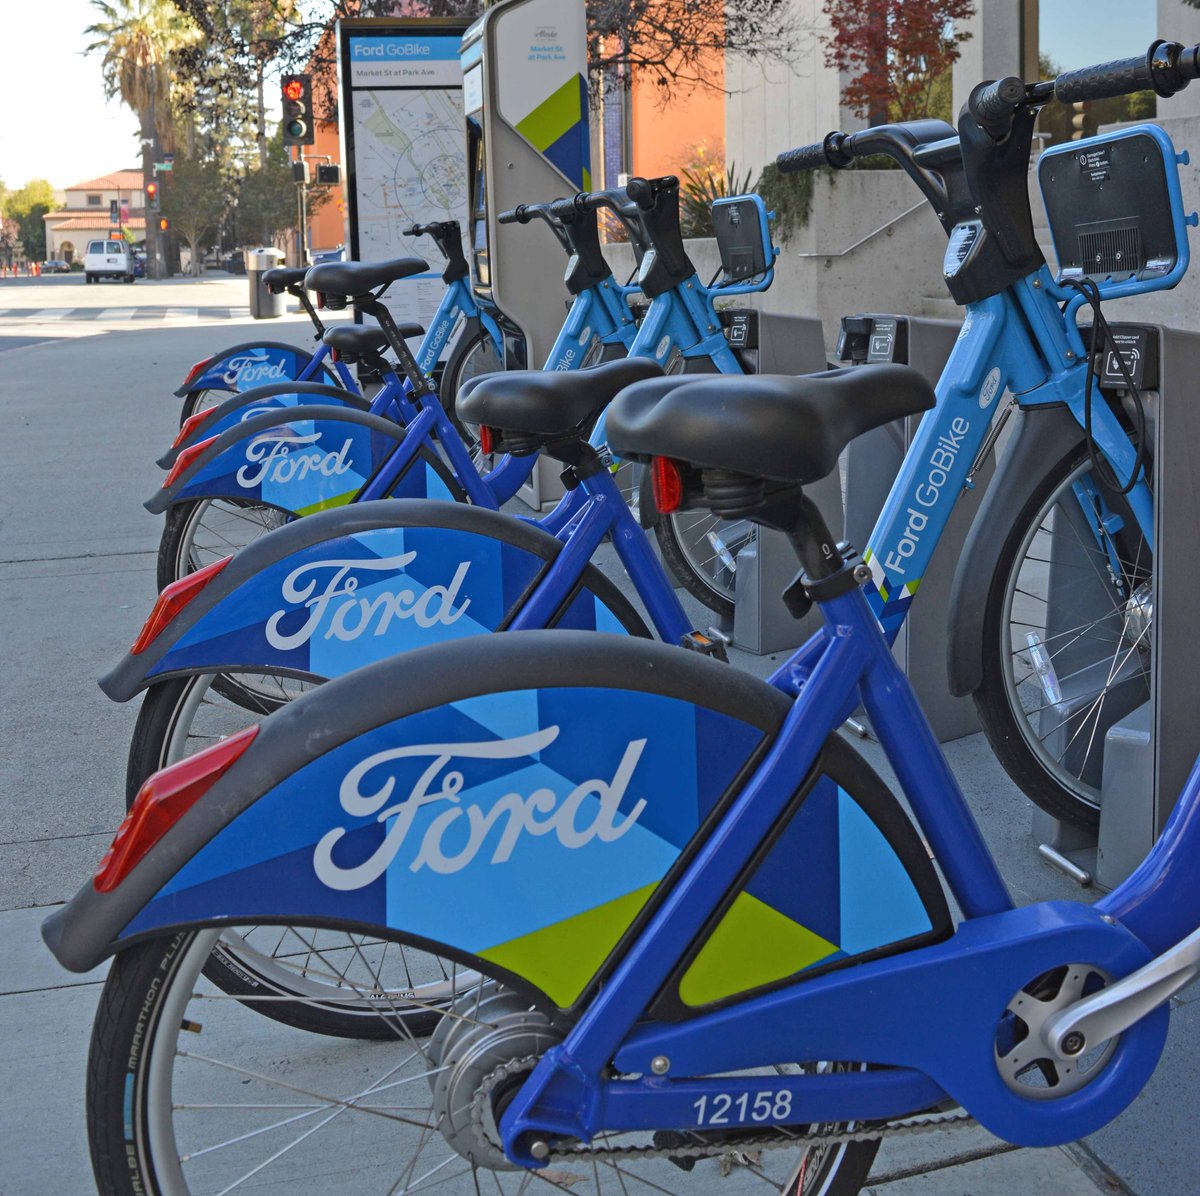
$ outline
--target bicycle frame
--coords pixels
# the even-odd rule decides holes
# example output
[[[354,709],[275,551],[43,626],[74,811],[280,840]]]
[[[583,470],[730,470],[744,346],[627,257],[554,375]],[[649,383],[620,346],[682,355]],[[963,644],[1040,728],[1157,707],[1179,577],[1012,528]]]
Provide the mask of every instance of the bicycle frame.
[[[1041,972],[1080,959],[1123,976],[1200,925],[1200,903],[1190,874],[1200,848],[1200,767],[1194,772],[1164,836],[1136,875],[1094,908],[1051,902],[1016,910],[914,695],[890,652],[865,594],[858,588],[821,606],[827,625],[776,675],[775,684],[796,699],[773,746],[567,1036],[544,1056],[505,1114],[500,1127],[511,1158],[536,1167],[530,1144],[563,1134],[589,1141],[597,1134],[634,1129],[703,1129],[731,1121],[705,1120],[705,1110],[742,1108],[737,1125],[852,1121],[909,1114],[951,1096],[993,1132],[1026,1146],[1061,1143],[1106,1123],[1132,1100],[1153,1070],[1166,1036],[1165,1004],[1125,1031],[1102,1077],[1061,1101],[1028,1101],[1007,1089],[991,1057],[998,1023],[1008,1001]],[[789,801],[814,770],[824,743],[860,699],[965,919],[949,940],[794,982],[674,1024],[642,1022],[645,1011],[781,819]],[[687,1077],[770,1066],[782,1059],[859,1059],[891,1067],[887,1072],[709,1079]],[[944,1018],[945,993],[954,992],[955,1017]],[[771,1112],[745,1116],[767,1094]]]
[[[1019,406],[1028,410],[1053,404],[1065,404],[1082,429],[1086,351],[1073,318],[1077,296],[1058,288],[1046,266],[1007,292],[968,306],[961,333],[936,387],[937,407],[923,418],[862,556],[872,570],[871,601],[890,641],[895,639],[960,494],[966,489],[1006,390],[1014,392]],[[1119,421],[1099,396],[1093,405],[1093,437],[1122,480],[1128,479],[1136,453]],[[1128,499],[1144,537],[1153,544],[1153,500],[1144,475],[1132,489]],[[1066,315],[1056,305],[1069,300]]]
[[[557,529],[553,534],[566,546],[510,624],[509,631],[545,628],[576,584],[582,572],[603,539],[610,534],[616,553],[649,613],[655,629],[664,642],[679,644],[693,629],[642,528],[630,510],[611,475],[606,469],[582,480],[553,512]]]

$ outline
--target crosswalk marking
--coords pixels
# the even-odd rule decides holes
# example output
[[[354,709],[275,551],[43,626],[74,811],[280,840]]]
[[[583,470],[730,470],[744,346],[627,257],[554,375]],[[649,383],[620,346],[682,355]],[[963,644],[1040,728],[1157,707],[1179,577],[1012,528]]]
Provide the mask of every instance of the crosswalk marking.
[[[197,319],[199,316],[199,308],[193,307],[189,308],[168,308],[165,313],[166,318],[180,318]]]
[[[101,310],[96,318],[99,320],[112,320],[131,319],[134,313],[134,309],[130,308],[110,308]]]
[[[69,308],[67,309],[44,309],[33,313],[31,318],[37,320],[45,321],[50,320],[60,320],[65,318],[71,314],[75,309]]]

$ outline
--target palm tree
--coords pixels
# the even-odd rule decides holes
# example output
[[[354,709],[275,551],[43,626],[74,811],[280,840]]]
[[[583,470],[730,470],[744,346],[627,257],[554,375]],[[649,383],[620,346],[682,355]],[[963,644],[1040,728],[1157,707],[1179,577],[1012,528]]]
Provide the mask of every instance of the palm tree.
[[[137,115],[139,122],[144,183],[153,179],[153,164],[159,151],[174,149],[174,124],[172,115],[170,54],[195,35],[195,31],[168,0],[91,0],[103,18],[84,31],[97,38],[84,52],[103,54],[102,68],[108,98],[116,96]],[[158,226],[147,214],[146,226],[148,259],[155,274],[160,263]]]

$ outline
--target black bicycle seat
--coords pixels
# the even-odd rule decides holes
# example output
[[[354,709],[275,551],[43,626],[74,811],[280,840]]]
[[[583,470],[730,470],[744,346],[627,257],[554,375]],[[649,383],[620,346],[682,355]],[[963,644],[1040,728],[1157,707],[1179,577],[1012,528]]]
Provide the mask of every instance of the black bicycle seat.
[[[275,267],[264,272],[262,279],[263,284],[275,294],[284,291],[287,287],[303,283],[309,268],[303,267],[289,268],[285,267]]]
[[[387,335],[383,329],[375,326],[345,324],[327,328],[322,337],[323,342],[340,354],[348,356],[384,352],[389,346]],[[404,323],[397,326],[401,336],[406,340],[423,336],[425,329],[419,323]]]
[[[364,295],[376,288],[413,275],[428,272],[428,264],[421,258],[409,257],[383,262],[342,262],[324,263],[310,268],[305,276],[304,284],[307,289],[328,294],[348,296]]]
[[[805,376],[784,375],[675,377],[640,382],[621,391],[606,414],[608,444],[616,453],[636,459],[664,456],[704,468],[721,468],[760,478],[805,485],[825,477],[837,468],[839,453],[857,436],[904,416],[927,410],[936,405],[933,387],[921,373],[908,366],[883,364],[841,369]]]
[[[560,436],[581,428],[600,413],[618,392],[634,383],[649,379],[662,379],[662,370],[654,361],[644,358],[627,358],[585,369],[573,371],[509,371],[480,376],[467,382],[458,393],[456,411],[460,419],[510,432],[521,432],[550,437]]]

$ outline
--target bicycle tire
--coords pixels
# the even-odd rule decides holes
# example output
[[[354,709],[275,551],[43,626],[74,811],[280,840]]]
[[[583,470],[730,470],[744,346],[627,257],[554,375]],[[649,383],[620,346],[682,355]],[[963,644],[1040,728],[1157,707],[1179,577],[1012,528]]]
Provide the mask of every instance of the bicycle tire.
[[[217,406],[231,395],[231,391],[208,388],[200,388],[187,392],[182,402],[180,416],[180,423],[181,427],[190,418],[198,412]]]
[[[680,512],[659,517],[655,525],[655,534],[664,560],[673,576],[681,586],[716,614],[727,617],[732,616],[735,607],[733,571],[723,564],[723,556],[715,545],[700,558],[691,546],[691,542],[698,539],[697,530],[703,536],[718,534],[717,529],[722,523],[728,528],[730,523],[707,512]],[[755,533],[753,525],[739,519],[733,522],[734,536],[738,541],[731,550],[725,543],[720,546],[731,558]]]
[[[1150,643],[1149,624],[1131,632],[1129,604],[1139,587],[1149,587],[1153,554],[1141,537],[1127,501],[1096,483],[1086,451],[1076,450],[1064,457],[1031,494],[1007,532],[988,588],[983,621],[982,681],[973,696],[984,732],[1005,771],[1036,805],[1053,817],[1092,832],[1098,826],[1103,749],[1103,721],[1141,697],[1149,700]],[[1079,508],[1073,484],[1089,476],[1124,527],[1109,536],[1120,570],[1125,603],[1112,594],[1112,609],[1083,624],[1063,614],[1062,599],[1086,584],[1088,596],[1113,583],[1112,559],[1097,546],[1080,545],[1068,565],[1059,564],[1060,602],[1056,610],[1049,603],[1049,549],[1060,519],[1067,519],[1062,532],[1075,531],[1071,521]],[[1111,669],[1099,691],[1072,695],[1060,689],[1064,679],[1078,686],[1090,669]],[[1054,726],[1065,708],[1077,701],[1090,701],[1082,718],[1076,712]],[[1049,663],[1052,671],[1035,676],[1038,660]],[[1044,572],[1047,598],[1035,592]],[[1063,693],[1069,705],[1051,701],[1057,691]],[[1077,580],[1063,572],[1068,566],[1081,572]],[[1053,756],[1063,738],[1067,741],[1056,761]],[[1065,631],[1051,631],[1066,618]]]
[[[505,368],[503,360],[495,355],[491,335],[481,326],[473,333],[468,326],[455,345],[448,359],[442,375],[439,397],[447,416],[469,450],[474,451],[478,442],[478,435],[473,425],[461,423],[456,413],[455,400],[460,389],[465,382],[480,374],[501,371]]]

